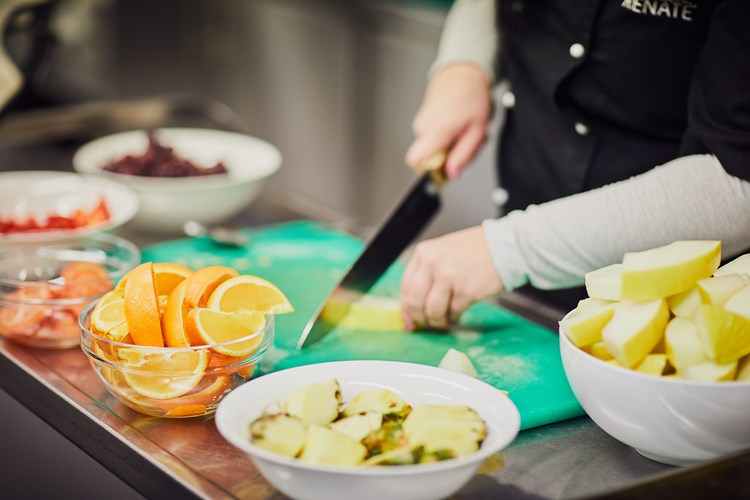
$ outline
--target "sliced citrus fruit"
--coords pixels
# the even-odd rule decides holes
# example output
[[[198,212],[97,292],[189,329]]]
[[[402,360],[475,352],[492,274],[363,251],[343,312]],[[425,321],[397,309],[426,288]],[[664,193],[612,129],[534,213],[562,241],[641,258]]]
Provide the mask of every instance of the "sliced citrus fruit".
[[[209,308],[225,312],[248,311],[255,311],[273,314],[281,314],[294,311],[292,305],[280,289],[272,283],[260,277],[251,275],[241,275],[229,279],[220,284],[210,296],[207,304]]]
[[[165,400],[154,400],[150,402],[158,407],[168,411],[173,416],[178,413],[182,415],[195,414],[200,414],[206,412],[206,407],[214,403],[219,400],[230,386],[231,380],[230,376],[223,375],[221,376],[204,376],[197,386],[187,393],[177,397]],[[192,406],[193,412],[187,412]]]
[[[224,266],[209,266],[194,272],[191,276],[186,279],[185,302],[189,308],[200,307],[206,307],[207,299],[219,285],[230,278],[238,275],[238,271],[232,268]]]
[[[159,302],[154,279],[153,266],[151,261],[140,265],[129,272],[124,290],[124,300],[125,316],[134,342],[139,345],[163,347],[164,343],[162,335]]]
[[[171,347],[186,347],[190,345],[189,341],[186,335],[184,325],[184,319],[187,314],[187,307],[184,301],[184,297],[186,282],[184,281],[177,285],[167,299],[167,303],[162,316],[162,330],[166,346]]]
[[[105,301],[97,303],[92,312],[90,322],[92,332],[105,336],[116,341],[121,341],[129,332],[128,324],[125,315],[125,301],[123,297],[118,299]]]
[[[132,389],[142,395],[150,398],[164,400],[184,395],[196,387],[202,378],[208,363],[209,353],[204,350],[181,350],[175,351],[167,350],[163,351],[139,348],[122,347],[117,350],[119,363],[124,369],[125,379]]]
[[[159,295],[169,295],[178,284],[193,274],[193,271],[186,267],[178,264],[162,262],[153,263],[157,290]]]
[[[190,310],[185,320],[185,330],[191,345],[212,345],[212,351],[232,357],[247,357],[258,349],[262,342],[264,337],[263,329],[266,324],[265,314],[254,311],[243,311],[232,313],[227,313],[205,308],[196,308]]]
[[[165,262],[158,262],[153,264],[156,286],[159,295],[169,295],[176,285],[194,273],[193,271],[183,265]],[[114,290],[124,290],[129,274],[129,272],[120,279]]]
[[[229,356],[212,351],[208,366],[207,372],[215,375],[222,374],[230,375],[232,374],[236,374],[246,379],[251,377],[255,369],[255,363],[249,363],[241,364],[247,357],[239,357]],[[238,363],[241,363],[237,366],[233,366]]]

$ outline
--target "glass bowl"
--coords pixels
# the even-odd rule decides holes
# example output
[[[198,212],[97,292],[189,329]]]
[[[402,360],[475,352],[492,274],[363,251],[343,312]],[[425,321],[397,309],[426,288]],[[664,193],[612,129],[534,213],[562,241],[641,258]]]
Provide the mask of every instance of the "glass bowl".
[[[90,317],[95,304],[91,304],[80,314],[79,323],[81,348],[87,356],[91,365],[109,392],[123,404],[139,412],[152,416],[177,418],[192,417],[212,414],[225,395],[252,377],[257,364],[265,355],[273,344],[274,328],[274,316],[269,314],[264,328],[247,336],[227,343],[185,347],[150,347],[115,341],[98,335],[90,330]],[[257,348],[242,357],[232,357],[219,353],[216,349],[226,351],[257,338]]]
[[[78,331],[78,317],[84,307],[111,289],[120,278],[140,262],[140,252],[134,244],[122,238],[109,234],[88,235],[35,245],[0,245],[0,333],[9,340],[32,347],[50,349],[62,349],[77,346],[79,342]]]

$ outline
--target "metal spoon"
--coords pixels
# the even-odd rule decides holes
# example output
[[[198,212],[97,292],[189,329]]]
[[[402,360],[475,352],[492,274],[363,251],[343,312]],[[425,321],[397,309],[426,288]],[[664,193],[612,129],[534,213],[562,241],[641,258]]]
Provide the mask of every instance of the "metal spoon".
[[[192,220],[188,220],[183,226],[183,230],[186,235],[196,238],[206,238],[217,244],[229,246],[244,247],[249,241],[248,236],[239,230],[220,226],[207,226],[199,222]]]

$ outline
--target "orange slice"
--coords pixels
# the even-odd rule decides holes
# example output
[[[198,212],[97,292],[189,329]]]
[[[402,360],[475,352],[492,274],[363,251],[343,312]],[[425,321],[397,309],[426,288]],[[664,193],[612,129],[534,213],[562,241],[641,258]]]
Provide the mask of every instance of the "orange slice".
[[[226,312],[249,311],[255,311],[272,314],[280,314],[292,312],[294,309],[289,301],[282,291],[272,283],[260,277],[251,275],[241,275],[229,279],[220,284],[210,296],[207,305],[210,309]]]
[[[208,363],[209,353],[204,350],[192,350],[164,351],[134,347],[122,347],[117,350],[119,363],[124,369],[124,377],[129,386],[138,393],[147,397],[161,400],[173,398],[186,394],[198,385],[202,378]]]
[[[201,269],[193,273],[190,277],[186,279],[185,302],[189,308],[200,307],[206,307],[207,299],[219,285],[230,278],[238,275],[237,270],[224,266],[210,266]]]
[[[129,332],[128,324],[125,315],[125,302],[124,298],[118,298],[112,299],[111,297],[106,300],[100,300],[94,308],[91,315],[90,323],[92,332],[109,338],[118,342],[122,340]]]
[[[230,376],[204,376],[198,385],[193,389],[184,395],[165,400],[156,400],[150,401],[152,404],[166,411],[168,415],[173,416],[180,415],[185,416],[205,413],[206,407],[214,403],[221,398],[230,386],[231,380]]]
[[[152,263],[148,262],[136,267],[128,273],[124,291],[124,301],[125,315],[130,332],[134,342],[139,345],[163,347],[164,343],[162,335],[159,305],[159,300],[155,285],[153,267]]]
[[[231,366],[241,362],[247,358],[240,357],[228,356],[212,351],[208,366],[207,372],[213,374],[225,374],[227,375],[236,374],[246,379],[250,378],[254,372],[255,368],[255,363],[243,364],[236,366]]]
[[[182,280],[174,289],[167,299],[166,307],[162,316],[162,330],[166,346],[171,347],[186,347],[190,345],[189,341],[186,335],[184,325],[184,319],[187,314],[188,310],[184,300],[186,282]]]
[[[194,308],[188,314],[185,321],[185,330],[191,345],[221,344],[212,346],[212,350],[220,354],[233,357],[247,357],[258,349],[262,342],[264,337],[263,329],[266,324],[265,314],[259,312],[251,311],[244,311],[233,313],[227,313],[204,308]]]
[[[169,295],[179,283],[183,281],[188,277],[193,274],[193,271],[186,267],[178,264],[162,262],[153,263],[154,275],[157,291],[159,295]],[[127,273],[116,285],[115,290],[124,290],[127,279],[130,273]]]

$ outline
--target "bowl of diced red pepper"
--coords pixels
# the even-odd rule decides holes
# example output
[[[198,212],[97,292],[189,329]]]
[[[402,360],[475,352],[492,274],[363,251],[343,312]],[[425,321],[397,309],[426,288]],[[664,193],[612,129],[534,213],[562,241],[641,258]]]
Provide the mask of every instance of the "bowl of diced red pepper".
[[[131,189],[111,180],[69,172],[49,171],[10,171],[0,173],[0,248],[9,244],[35,244],[101,232],[111,232],[131,220],[136,214],[138,207],[138,197]]]
[[[34,246],[6,244],[0,246],[0,334],[7,340],[36,348],[61,349],[79,346],[78,318],[84,308],[110,290],[121,277],[140,262],[140,252],[134,244],[118,236],[104,233],[42,243]]]

